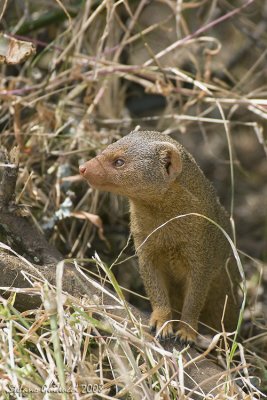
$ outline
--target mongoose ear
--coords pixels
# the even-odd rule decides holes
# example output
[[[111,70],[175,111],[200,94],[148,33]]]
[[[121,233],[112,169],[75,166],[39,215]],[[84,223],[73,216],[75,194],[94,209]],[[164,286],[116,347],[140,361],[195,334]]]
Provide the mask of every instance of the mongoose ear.
[[[171,143],[167,142],[163,142],[162,144],[161,142],[160,157],[162,161],[163,161],[168,175],[171,181],[174,181],[179,174],[181,173],[182,169],[182,162],[181,158],[180,153],[176,146]]]

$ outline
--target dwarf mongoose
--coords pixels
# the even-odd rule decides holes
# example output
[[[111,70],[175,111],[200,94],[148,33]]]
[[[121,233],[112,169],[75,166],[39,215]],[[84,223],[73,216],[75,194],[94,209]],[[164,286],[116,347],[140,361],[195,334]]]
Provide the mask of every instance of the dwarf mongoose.
[[[234,263],[229,263],[230,247],[228,242],[221,230],[206,219],[199,216],[184,214],[197,213],[216,221],[226,232],[230,233],[230,223],[226,212],[219,202],[213,188],[192,157],[181,144],[165,135],[154,131],[134,131],[107,147],[103,152],[80,167],[80,173],[89,183],[94,188],[127,196],[130,202],[130,225],[139,261],[141,275],[153,309],[150,321],[151,329],[155,329],[164,338],[173,335],[173,322],[165,323],[175,318],[180,320],[175,335],[183,342],[195,342],[199,321],[220,331],[225,303],[226,307],[223,323],[227,331],[235,330],[238,314],[238,307],[236,303],[238,275]]]

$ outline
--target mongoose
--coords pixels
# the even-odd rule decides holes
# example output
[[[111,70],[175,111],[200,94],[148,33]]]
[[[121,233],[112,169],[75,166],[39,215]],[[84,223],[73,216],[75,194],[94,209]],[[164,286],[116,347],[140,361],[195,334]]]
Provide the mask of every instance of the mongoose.
[[[174,334],[173,322],[165,323],[175,318],[180,320],[175,335],[182,343],[195,342],[197,333],[198,320],[210,327],[221,331],[224,306],[227,298],[226,308],[223,321],[226,331],[233,331],[236,327],[238,314],[237,295],[237,271],[234,263],[229,263],[230,247],[228,242],[221,230],[206,219],[196,215],[178,216],[193,213],[201,214],[213,220],[227,232],[231,232],[229,219],[225,210],[220,203],[211,184],[206,178],[194,159],[181,144],[166,135],[152,131],[134,131],[107,147],[103,152],[80,167],[80,173],[89,183],[94,188],[127,196],[130,202],[130,225],[139,262],[140,272],[153,309],[150,320],[150,327],[164,339]]]

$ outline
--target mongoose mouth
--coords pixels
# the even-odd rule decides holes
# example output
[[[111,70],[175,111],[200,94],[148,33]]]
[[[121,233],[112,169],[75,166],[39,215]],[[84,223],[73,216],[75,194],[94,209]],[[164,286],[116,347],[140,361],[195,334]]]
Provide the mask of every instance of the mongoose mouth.
[[[117,193],[117,190],[115,189],[119,188],[119,186],[115,184],[107,183],[93,182],[88,179],[87,180],[88,184],[94,189],[104,191],[110,192],[114,192]]]

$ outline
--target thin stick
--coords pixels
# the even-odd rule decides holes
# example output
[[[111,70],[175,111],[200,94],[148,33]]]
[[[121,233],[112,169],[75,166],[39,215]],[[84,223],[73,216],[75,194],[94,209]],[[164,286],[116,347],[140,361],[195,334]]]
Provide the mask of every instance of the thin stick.
[[[256,0],[248,0],[245,4],[240,7],[233,10],[224,15],[205,25],[200,28],[191,34],[190,34],[183,38],[175,42],[169,46],[165,49],[156,54],[153,58],[151,58],[144,63],[144,66],[148,66],[152,64],[155,59],[158,59],[162,57],[177,48],[181,46],[186,42],[191,39],[194,38],[212,28],[215,26],[239,13],[240,11],[248,6],[254,2]]]

